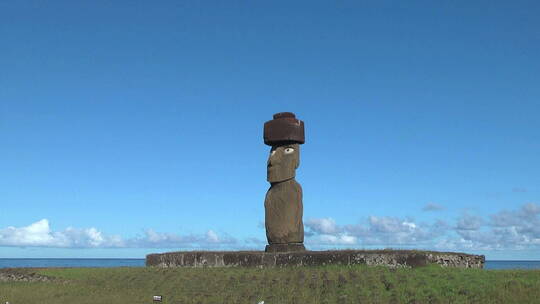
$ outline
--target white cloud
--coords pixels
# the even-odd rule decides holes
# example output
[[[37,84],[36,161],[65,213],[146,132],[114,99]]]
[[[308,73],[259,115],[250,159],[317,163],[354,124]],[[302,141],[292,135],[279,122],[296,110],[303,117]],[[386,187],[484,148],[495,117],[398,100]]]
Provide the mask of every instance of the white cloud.
[[[44,219],[25,227],[18,228],[11,226],[0,230],[0,243],[6,246],[36,246],[49,244],[53,242],[53,237],[50,232],[48,220]]]
[[[464,214],[458,219],[456,227],[457,230],[477,230],[482,226],[483,222],[482,218],[475,216],[467,214]]]
[[[315,219],[311,219],[306,222],[306,243],[318,245],[352,245],[356,244],[361,245],[415,245],[432,240],[441,235],[448,229],[448,225],[442,221],[438,221],[434,224],[430,225],[415,222],[411,219],[402,219],[395,217],[389,217],[369,216],[364,224],[348,225],[339,226],[332,218]]]
[[[495,249],[522,249],[526,248],[533,249],[540,245],[540,206],[533,203],[527,203],[517,210],[504,210],[489,216],[490,220],[484,225],[478,224],[486,221],[468,220],[469,225],[458,222],[456,233],[465,240],[470,241],[476,248]],[[475,229],[459,229],[464,226]]]
[[[51,230],[48,219],[43,219],[24,227],[8,227],[0,230],[0,246],[43,247],[72,247],[76,248],[89,247],[121,247],[123,243],[119,236],[103,236],[96,228],[78,229],[69,227],[63,231],[56,232]]]
[[[193,247],[210,248],[220,247],[223,245],[237,244],[237,240],[227,235],[220,236],[212,230],[208,230],[204,235],[196,235],[192,234],[188,235],[182,235],[171,233],[160,233],[148,228],[143,235],[135,238],[129,239],[126,241],[127,245],[126,247],[135,248],[195,248]]]
[[[528,217],[540,214],[540,205],[539,205],[532,203],[528,203],[524,205],[523,204],[521,212],[526,216],[524,217]]]
[[[226,235],[220,236],[212,230],[208,230],[205,235],[188,235],[184,236],[171,233],[159,233],[151,229],[146,230],[143,235],[134,238],[124,239],[117,235],[105,235],[94,227],[81,229],[77,228],[69,227],[62,231],[53,231],[50,227],[48,219],[43,219],[24,227],[8,227],[0,230],[0,246],[23,247],[47,247],[70,248],[163,248],[186,247],[201,247],[218,246],[237,243],[235,239]]]
[[[340,230],[337,226],[334,219],[330,218],[322,218],[320,219],[310,219],[306,221],[305,226],[306,226],[311,230],[316,233],[321,234],[335,234],[341,232],[338,230]]]
[[[337,226],[335,220],[331,218],[314,218],[306,220],[305,224],[306,229],[305,234],[306,237],[314,237],[309,240],[310,244],[321,245],[350,245],[357,244],[357,238],[345,232],[344,233],[342,228]]]
[[[540,204],[528,203],[515,210],[503,210],[491,215],[476,216],[465,214],[450,222],[440,220],[430,223],[418,222],[413,219],[387,216],[369,216],[359,223],[340,225],[332,218],[308,219],[305,223],[305,242],[309,249],[315,249],[319,246],[368,246],[391,247],[431,248],[439,250],[514,250],[519,249],[540,250]],[[159,232],[149,229],[135,237],[129,238],[106,234],[93,227],[87,228],[77,228],[69,227],[61,231],[54,231],[46,218],[26,226],[0,228],[0,246],[31,247],[90,248],[202,248],[206,249],[229,248],[258,248],[266,243],[266,240],[252,237],[239,241],[229,235],[209,230],[201,234],[182,234]]]
[[[411,222],[407,222],[405,221],[401,224],[408,227],[409,227],[410,230],[415,230],[413,229],[417,228],[416,224]]]
[[[441,205],[436,203],[430,202],[429,202],[421,209],[424,211],[437,211],[444,210],[444,207]]]
[[[391,217],[386,217],[369,216],[368,221],[369,219],[370,230],[382,233],[391,233],[408,232],[412,231],[416,228],[416,224],[408,221],[397,218]]]
[[[347,235],[341,235],[337,236],[331,235],[321,235],[320,239],[320,243],[326,244],[347,245],[352,245],[357,243],[357,238],[353,236]]]
[[[206,232],[206,241],[212,243],[219,243],[219,241],[220,241],[218,236],[214,231],[210,230]]]
[[[364,246],[385,246],[434,248],[448,250],[491,250],[514,249],[540,249],[540,204],[529,203],[516,210],[509,211],[505,210],[491,215],[479,216],[465,214],[455,219],[455,224],[449,224],[445,221],[438,220],[430,224],[416,221],[412,219],[387,216],[369,216],[360,224],[338,225],[335,221],[328,218],[320,219],[310,219],[306,224],[306,243],[311,244],[356,244]]]

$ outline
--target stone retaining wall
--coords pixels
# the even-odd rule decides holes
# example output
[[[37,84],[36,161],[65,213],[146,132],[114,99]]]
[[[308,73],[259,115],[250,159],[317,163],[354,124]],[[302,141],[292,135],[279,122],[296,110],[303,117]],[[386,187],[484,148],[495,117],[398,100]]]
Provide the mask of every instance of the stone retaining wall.
[[[30,269],[22,269],[4,268],[0,268],[0,282],[8,282],[12,281],[21,282],[46,282],[55,280],[54,278],[43,275],[38,274],[34,272]]]
[[[150,254],[146,256],[146,266],[165,267],[265,267],[302,266],[343,265],[365,264],[371,266],[381,265],[393,267],[415,267],[422,266],[432,263],[447,267],[474,268],[483,268],[485,260],[484,255],[473,255],[462,253],[407,250],[339,250],[335,251],[312,251],[281,253],[271,253],[259,251],[194,251],[172,252],[157,254]]]

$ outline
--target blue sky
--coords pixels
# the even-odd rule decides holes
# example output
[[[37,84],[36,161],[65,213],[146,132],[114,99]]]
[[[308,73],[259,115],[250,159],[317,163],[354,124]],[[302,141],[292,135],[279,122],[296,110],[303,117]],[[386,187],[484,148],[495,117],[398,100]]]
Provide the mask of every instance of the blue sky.
[[[534,1],[477,1],[471,2],[389,1],[294,2],[182,1],[94,1],[87,3],[68,1],[13,1],[0,4],[0,257],[143,257],[148,253],[175,250],[218,250],[264,249],[264,197],[267,190],[266,165],[269,149],[262,141],[262,126],[275,112],[292,111],[305,122],[306,134],[296,179],[303,186],[306,247],[316,250],[335,248],[413,248],[485,254],[487,259],[540,259],[540,132],[540,18],[540,5]]]

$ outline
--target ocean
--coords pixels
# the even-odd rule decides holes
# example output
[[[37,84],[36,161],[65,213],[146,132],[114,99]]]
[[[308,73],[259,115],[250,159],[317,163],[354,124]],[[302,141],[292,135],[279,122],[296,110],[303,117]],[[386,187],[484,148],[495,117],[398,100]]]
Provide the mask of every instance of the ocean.
[[[0,258],[0,268],[19,268],[23,267],[27,268],[38,267],[145,267],[145,259],[108,259],[104,258],[94,259],[85,258],[81,259],[49,258],[38,259],[30,258],[25,259],[13,258]],[[502,261],[486,261],[485,264],[484,269],[488,270],[509,269],[540,269],[540,261]]]

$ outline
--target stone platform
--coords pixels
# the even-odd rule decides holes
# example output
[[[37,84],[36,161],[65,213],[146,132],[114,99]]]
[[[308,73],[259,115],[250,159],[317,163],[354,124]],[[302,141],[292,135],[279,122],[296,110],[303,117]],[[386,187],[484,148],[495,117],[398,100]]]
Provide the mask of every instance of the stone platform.
[[[266,245],[265,250],[265,252],[270,252],[274,253],[279,252],[302,252],[307,251],[302,243],[291,243],[289,244],[274,244]]]
[[[251,251],[185,251],[150,254],[146,256],[146,266],[163,267],[269,267],[302,266],[345,265],[365,264],[371,266],[379,265],[393,267],[415,267],[424,266],[432,263],[447,267],[474,268],[483,268],[485,260],[484,255],[472,255],[463,253],[408,250],[336,250],[332,251],[275,252]]]

